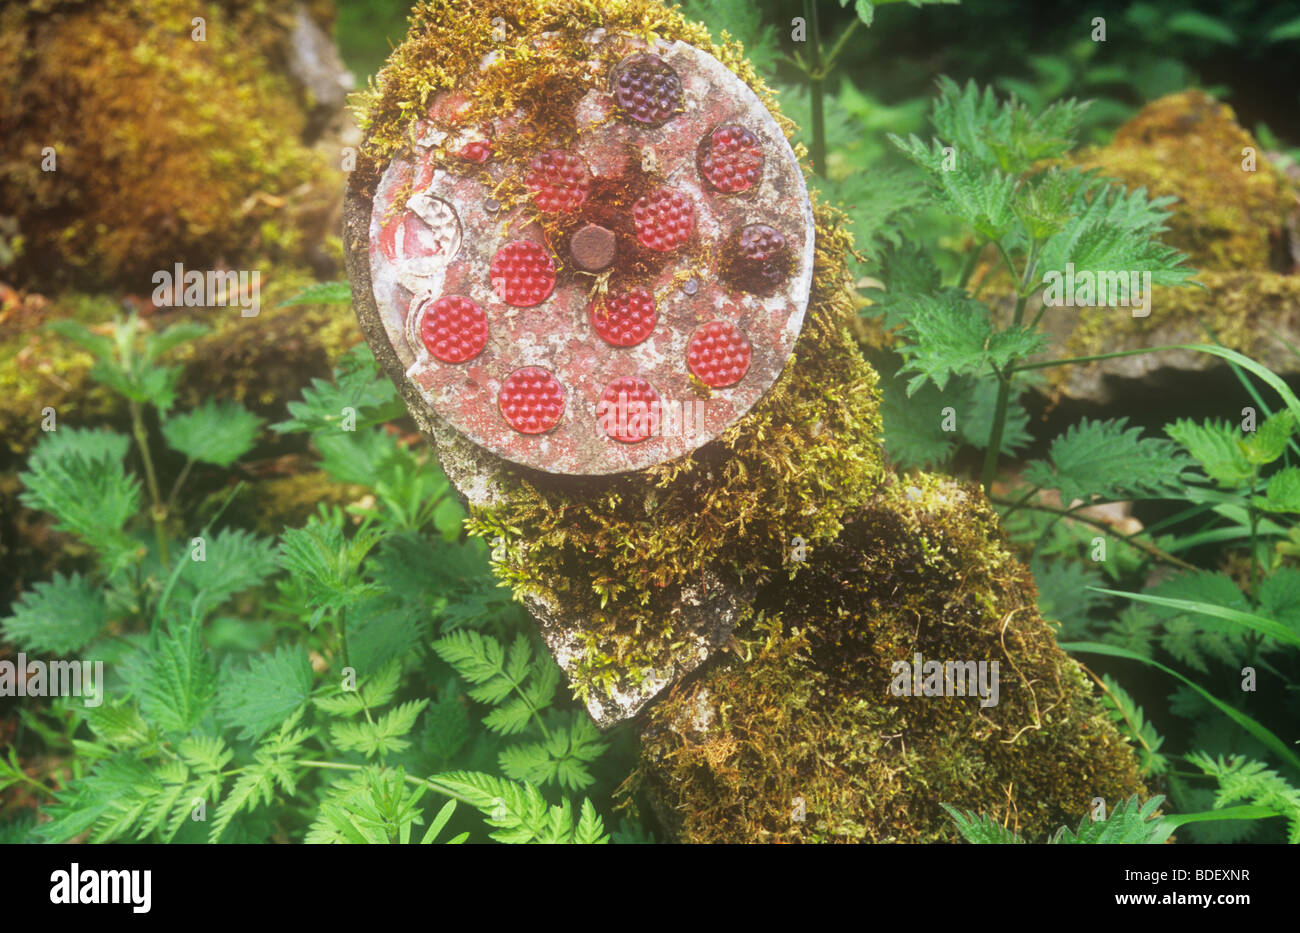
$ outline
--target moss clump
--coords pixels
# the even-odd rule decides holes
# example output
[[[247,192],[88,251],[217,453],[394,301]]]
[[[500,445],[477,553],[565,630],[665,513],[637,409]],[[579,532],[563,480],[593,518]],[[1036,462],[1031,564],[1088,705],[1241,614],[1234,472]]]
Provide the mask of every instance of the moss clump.
[[[1081,151],[1076,163],[1120,180],[1127,188],[1145,187],[1150,195],[1177,197],[1163,242],[1186,252],[1204,288],[1153,288],[1151,316],[1142,318],[1102,307],[1048,316],[1049,323],[1064,342],[1065,350],[1054,355],[1076,357],[1112,351],[1156,343],[1203,342],[1207,325],[1223,344],[1285,371],[1293,369],[1294,361],[1279,351],[1269,329],[1284,325],[1300,306],[1300,279],[1287,272],[1283,248],[1287,216],[1296,206],[1296,189],[1263,157],[1258,143],[1236,122],[1231,109],[1199,91],[1189,91],[1154,100],[1120,129],[1109,146]],[[1101,365],[1108,371],[1135,371],[1156,363],[1115,361]],[[1084,377],[1063,367],[1048,374],[1056,382]],[[1242,170],[1246,148],[1255,152],[1255,171]]]
[[[299,255],[304,245],[301,229],[329,214],[342,178],[325,159],[300,141],[307,119],[302,101],[279,65],[293,23],[294,3],[230,0],[124,0],[120,2],[9,4],[0,10],[0,188],[0,215],[16,216],[23,244],[18,260],[7,275],[11,281],[47,289],[53,284],[95,288],[115,285],[148,295],[153,271],[179,263],[208,269],[217,261],[239,269],[256,259],[282,260]],[[205,17],[206,41],[192,39],[193,17]],[[42,171],[45,146],[54,148],[57,171]]]
[[[1082,167],[1099,169],[1104,176],[1119,178],[1130,188],[1144,186],[1152,197],[1173,196],[1179,200],[1162,242],[1188,253],[1192,267],[1214,270],[1267,270],[1288,210],[1295,208],[1287,182],[1262,155],[1260,146],[1236,121],[1232,109],[1196,89],[1163,97],[1147,105],[1119,129],[1109,146],[1081,151],[1075,162]],[[1242,170],[1247,148],[1255,153],[1255,171]]]
[[[742,642],[740,653],[693,682],[678,687],[651,711],[642,737],[641,782],[671,832],[684,842],[951,841],[957,839],[939,802],[985,811],[1031,837],[1077,821],[1096,796],[1111,802],[1143,790],[1129,748],[1098,710],[1084,672],[1061,652],[1036,609],[1034,582],[1001,543],[995,516],[978,492],[932,476],[892,485],[850,515],[839,538],[810,559],[807,572],[765,588],[759,598],[765,617]],[[899,697],[891,693],[892,662],[911,662],[918,652],[926,659],[999,661],[999,703],[982,709],[978,697]],[[805,820],[791,818],[799,798],[805,803]]]
[[[614,61],[609,48],[594,48],[582,38],[596,28],[649,40],[655,37],[685,41],[714,55],[754,89],[788,134],[793,124],[779,115],[772,93],[757,76],[738,43],[713,44],[707,30],[655,0],[488,0],[471,4],[425,1],[414,6],[408,38],[394,52],[373,89],[362,97],[360,122],[367,137],[349,183],[370,195],[388,160],[412,146],[418,118],[425,117],[436,94],[453,89],[456,93],[435,118],[448,129],[477,127],[486,117],[522,110],[517,132],[498,134],[492,141],[494,157],[515,161],[575,136],[574,105],[590,86],[593,67],[603,73]],[[451,172],[474,171],[464,163],[440,151],[438,163]],[[498,193],[507,199],[525,194],[522,187]],[[490,54],[494,67],[480,71],[480,63]]]

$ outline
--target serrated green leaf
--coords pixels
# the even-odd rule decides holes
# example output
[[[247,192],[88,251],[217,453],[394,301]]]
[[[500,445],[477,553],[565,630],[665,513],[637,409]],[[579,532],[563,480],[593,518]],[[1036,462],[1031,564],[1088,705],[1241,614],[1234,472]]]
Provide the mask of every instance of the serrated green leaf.
[[[1025,471],[1025,482],[1048,489],[1060,489],[1062,502],[1069,504],[1077,500],[1090,501],[1095,497],[1110,500],[1121,500],[1151,496],[1176,496],[1181,492],[1184,474],[1192,464],[1169,440],[1142,437],[1140,428],[1127,428],[1127,418],[1098,421],[1083,418],[1052,442],[1048,459],[1032,461]]]
[[[140,487],[136,479],[127,475],[122,459],[124,448],[106,435],[93,436],[80,435],[68,440],[43,441],[29,459],[28,470],[18,476],[24,487],[19,499],[30,508],[48,512],[56,518],[56,529],[75,534],[102,554],[110,572],[126,563],[136,546],[125,530],[126,523],[139,511]]]
[[[361,430],[401,416],[404,408],[391,381],[381,375],[367,345],[363,342],[341,356],[336,366],[333,381],[314,379],[309,388],[303,390],[302,402],[288,402],[289,419],[271,426],[272,430],[283,433],[293,431],[332,432],[343,431],[350,408],[355,430]]]
[[[150,362],[184,344],[190,343],[207,335],[210,331],[208,327],[196,321],[181,321],[158,333],[145,335],[144,344],[144,358]]]
[[[229,667],[223,672],[217,692],[217,710],[219,718],[230,727],[239,729],[239,738],[258,739],[306,704],[311,695],[313,677],[311,665],[306,650],[300,646],[282,646],[273,653],[254,656],[246,669],[238,670]]]
[[[201,641],[197,625],[178,625],[156,633],[142,668],[143,681],[137,687],[142,716],[161,731],[171,733],[187,733],[196,726],[211,707],[215,695],[216,677]]]
[[[287,307],[308,304],[350,304],[352,299],[351,288],[348,282],[344,281],[317,283],[307,287],[279,304],[278,307]]]
[[[1205,754],[1194,753],[1186,756],[1187,760],[1215,779],[1220,785],[1214,801],[1214,809],[1221,809],[1239,801],[1250,801],[1253,805],[1270,811],[1285,818],[1288,826],[1288,843],[1300,845],[1300,791],[1289,783],[1277,772],[1268,768],[1263,762],[1251,760],[1239,755],[1226,760],[1221,756],[1215,761]]]
[[[174,415],[162,424],[162,433],[172,448],[194,460],[226,468],[253,448],[262,420],[234,401],[226,400],[217,402],[210,399],[188,413]]]
[[[1254,432],[1247,434],[1241,441],[1245,456],[1252,464],[1263,465],[1270,463],[1282,456],[1285,451],[1296,426],[1295,417],[1290,410],[1282,410],[1272,415]]]
[[[274,543],[242,529],[224,529],[203,541],[201,551],[193,539],[183,543],[177,558],[177,575],[167,606],[184,607],[189,617],[198,618],[205,616],[234,596],[260,584],[276,570],[276,549]],[[195,560],[195,556],[202,556],[204,560]]]
[[[905,361],[900,373],[911,372],[916,374],[908,383],[908,394],[914,394],[927,379],[942,391],[952,376],[980,374],[991,366],[1004,367],[1010,362],[1029,356],[1041,349],[1045,339],[1042,335],[1028,330],[1013,329],[994,332],[987,308],[980,302],[952,293],[944,293],[938,296],[911,296],[902,303],[907,320],[904,332],[904,342],[899,350]]]
[[[948,814],[956,826],[958,831],[967,842],[974,844],[1021,844],[1025,841],[1016,833],[998,824],[986,814],[979,814],[973,811],[961,811],[944,803],[939,804]]]
[[[64,576],[56,572],[51,581],[35,584],[13,604],[12,613],[0,623],[5,639],[30,652],[66,656],[80,651],[102,632],[107,622],[108,613],[102,590],[79,574]]]
[[[1181,419],[1166,427],[1165,432],[1187,450],[1200,464],[1205,474],[1225,488],[1238,488],[1249,482],[1255,474],[1256,468],[1246,456],[1240,441],[1240,432],[1226,422],[1210,421],[1202,425],[1186,419]]]
[[[1140,805],[1138,796],[1134,795],[1116,806],[1106,819],[1093,821],[1090,815],[1084,816],[1077,830],[1063,827],[1047,841],[1052,844],[1163,844],[1172,833],[1174,827],[1165,821],[1154,816],[1155,812],[1164,800],[1163,795],[1156,795]]]
[[[1270,477],[1264,498],[1257,497],[1252,501],[1258,508],[1277,513],[1300,513],[1300,468],[1288,467]]]
[[[1110,716],[1122,733],[1137,748],[1140,764],[1140,770],[1143,775],[1162,775],[1168,770],[1167,758],[1159,752],[1164,740],[1145,717],[1142,709],[1124,689],[1109,675],[1103,674],[1102,679],[1105,688],[1102,695],[1104,703],[1109,707]]]

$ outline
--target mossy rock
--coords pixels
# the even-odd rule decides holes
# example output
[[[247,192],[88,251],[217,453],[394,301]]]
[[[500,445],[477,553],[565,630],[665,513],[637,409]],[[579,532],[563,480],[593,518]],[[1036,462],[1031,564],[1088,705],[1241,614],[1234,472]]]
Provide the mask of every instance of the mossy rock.
[[[1295,185],[1274,168],[1255,140],[1236,121],[1231,109],[1200,91],[1189,91],[1154,100],[1119,129],[1111,145],[1079,152],[1076,163],[1121,181],[1128,189],[1144,187],[1151,197],[1177,197],[1163,242],[1186,252],[1202,287],[1154,287],[1149,317],[1136,317],[1126,308],[1051,308],[1042,320],[1053,341],[1044,358],[1079,357],[1166,344],[1207,342],[1207,326],[1222,343],[1288,375],[1300,374],[1300,358],[1272,335],[1274,330],[1293,343],[1300,341],[1300,276],[1294,256],[1300,254],[1300,202]],[[1192,374],[1222,364],[1205,354],[1171,351],[1046,370],[1050,386],[1074,398],[1106,403],[1133,391],[1132,380],[1177,386],[1181,370]],[[1243,168],[1253,156],[1254,171]]]
[[[832,545],[814,551],[794,581],[777,581],[760,591],[761,620],[739,644],[735,654],[653,707],[643,729],[640,782],[676,839],[690,842],[953,842],[957,838],[939,803],[978,810],[1034,839],[1079,820],[1097,796],[1112,804],[1143,789],[1129,749],[1101,715],[1086,675],[1055,644],[1053,632],[1036,611],[1033,579],[1001,542],[996,517],[978,491],[934,476],[891,482],[845,519],[845,529]],[[923,659],[999,662],[997,703],[984,707],[979,696],[896,696],[891,689],[893,662],[910,663],[918,653]]]
[[[11,283],[46,290],[70,285],[89,290],[112,288],[148,295],[153,272],[180,262],[191,268],[256,268],[255,263],[301,260],[336,219],[340,153],[315,152],[303,142],[308,106],[283,65],[298,5],[287,0],[251,3],[234,0],[91,0],[7,5],[0,11],[0,116],[0,215],[17,219],[18,258],[1,274]],[[194,17],[204,17],[205,41],[192,39]],[[44,171],[49,146],[57,170]]]
[[[471,531],[493,541],[493,570],[533,610],[573,689],[603,725],[635,714],[643,735],[640,779],[674,838],[693,841],[952,839],[940,802],[987,809],[1032,834],[1078,818],[1098,795],[1110,800],[1142,790],[1133,753],[1103,714],[1080,667],[1061,652],[1037,610],[1032,579],[1006,548],[996,517],[980,492],[925,475],[901,484],[883,463],[875,376],[850,332],[855,310],[846,257],[852,241],[837,210],[815,204],[817,238],[809,312],[790,365],[751,412],[693,455],[640,472],[605,478],[564,478],[516,467],[463,439],[425,406],[389,342],[373,299],[367,258],[371,197],[385,163],[409,145],[414,125],[438,93],[453,87],[474,107],[523,106],[527,122],[545,123],[553,102],[573,93],[565,79],[580,37],[591,29],[688,42],[719,58],[748,83],[782,121],[770,94],[734,44],[715,45],[701,28],[651,0],[487,0],[471,5],[441,0],[418,5],[409,35],[380,76],[361,120],[368,134],[345,208],[344,241],[357,312],[368,340],[469,505]],[[1004,661],[1000,703],[985,709],[971,697],[901,699],[889,692],[891,665],[920,651],[940,660]],[[501,81],[478,77],[487,53],[505,63]],[[807,802],[807,821],[791,824],[789,810],[800,795]],[[495,16],[509,26],[503,43],[491,38]]]

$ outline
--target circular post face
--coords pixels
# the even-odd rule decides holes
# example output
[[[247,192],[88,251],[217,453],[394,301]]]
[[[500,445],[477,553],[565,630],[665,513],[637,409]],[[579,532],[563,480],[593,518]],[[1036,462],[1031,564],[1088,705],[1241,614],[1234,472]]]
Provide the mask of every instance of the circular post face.
[[[812,275],[814,227],[805,181],[784,134],[752,90],[713,57],[687,44],[594,34],[587,41],[605,54],[593,56],[589,87],[566,124],[577,128],[567,139],[537,139],[528,155],[504,157],[497,137],[519,140],[520,113],[506,113],[457,137],[453,120],[421,121],[411,150],[389,163],[375,192],[369,233],[369,255],[375,299],[389,339],[428,408],[471,441],[510,461],[554,474],[593,475],[633,471],[683,456],[716,436],[751,409],[780,376],[802,327]],[[430,106],[431,117],[456,111],[456,92],[447,92]]]

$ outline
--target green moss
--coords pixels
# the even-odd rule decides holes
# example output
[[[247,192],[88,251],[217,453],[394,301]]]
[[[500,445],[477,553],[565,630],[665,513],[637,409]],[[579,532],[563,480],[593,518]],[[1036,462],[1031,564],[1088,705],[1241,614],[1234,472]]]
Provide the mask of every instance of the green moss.
[[[1236,123],[1231,109],[1199,91],[1188,91],[1155,100],[1121,128],[1110,146],[1080,152],[1078,164],[1118,179],[1128,188],[1145,187],[1150,195],[1177,197],[1163,242],[1186,252],[1204,288],[1154,288],[1151,316],[1140,319],[1108,309],[1081,309],[1066,343],[1066,356],[1086,356],[1117,349],[1116,339],[1141,338],[1158,330],[1166,343],[1178,338],[1199,343],[1208,327],[1228,347],[1256,357],[1273,340],[1270,329],[1300,306],[1300,280],[1273,267],[1286,216],[1295,204],[1296,190],[1263,156],[1258,143]],[[1246,149],[1255,153],[1255,171],[1242,170]],[[1048,374],[1055,380],[1067,379],[1069,372],[1063,368]]]
[[[752,69],[738,43],[713,44],[706,29],[683,18],[677,11],[653,0],[488,0],[472,3],[426,2],[414,7],[409,36],[393,54],[372,88],[360,98],[359,119],[367,137],[350,184],[370,194],[389,159],[411,146],[416,119],[425,116],[434,97],[442,91],[456,90],[465,107],[453,116],[456,126],[474,127],[485,118],[518,108],[523,112],[518,132],[495,135],[492,146],[497,158],[520,159],[550,145],[552,137],[573,138],[573,105],[589,86],[591,67],[612,64],[610,49],[595,50],[582,39],[588,31],[599,28],[636,37],[678,39],[710,52],[755,89],[788,133],[792,126],[777,110],[772,93]],[[440,152],[440,164],[449,171],[463,172],[475,169]],[[524,192],[510,189],[496,193],[504,204]],[[478,65],[488,54],[496,56],[496,66],[483,72]],[[535,40],[546,33],[546,42]]]
[[[792,582],[766,588],[759,596],[764,618],[741,644],[741,657],[730,658],[694,682],[679,686],[650,712],[644,731],[639,783],[677,838],[687,842],[956,841],[956,836],[939,806],[941,802],[988,812],[1032,838],[1079,819],[1098,795],[1110,802],[1142,790],[1130,749],[1099,713],[1084,673],[1056,647],[1051,630],[1037,613],[1032,579],[1000,542],[996,518],[978,491],[930,476],[889,486],[846,520],[845,531]],[[998,704],[982,709],[978,697],[897,697],[890,690],[892,662],[910,662],[916,652],[926,659],[1000,661]],[[807,812],[803,822],[791,818],[799,798]]]
[[[1171,196],[1179,199],[1162,241],[1189,254],[1191,266],[1209,271],[1269,270],[1272,237],[1277,237],[1286,214],[1294,205],[1288,183],[1261,154],[1261,147],[1236,121],[1231,108],[1196,90],[1165,96],[1151,103],[1121,127],[1109,146],[1081,151],[1075,162],[1083,167],[1100,169],[1103,175],[1120,179],[1129,188],[1144,186],[1152,197]],[[1247,149],[1255,153],[1255,171],[1242,170]]]
[[[5,99],[5,131],[0,136],[0,214],[17,217],[24,250],[6,279],[43,288],[69,284],[85,288],[120,286],[130,292],[148,294],[152,272],[180,262],[201,269],[220,259],[233,269],[294,258],[302,243],[298,231],[336,203],[343,175],[300,141],[307,115],[281,64],[295,6],[285,0],[251,3],[234,0],[125,0],[121,2],[10,4],[0,11],[0,98]],[[206,42],[191,39],[192,17],[206,18]],[[57,171],[42,171],[45,146],[56,150]]]

